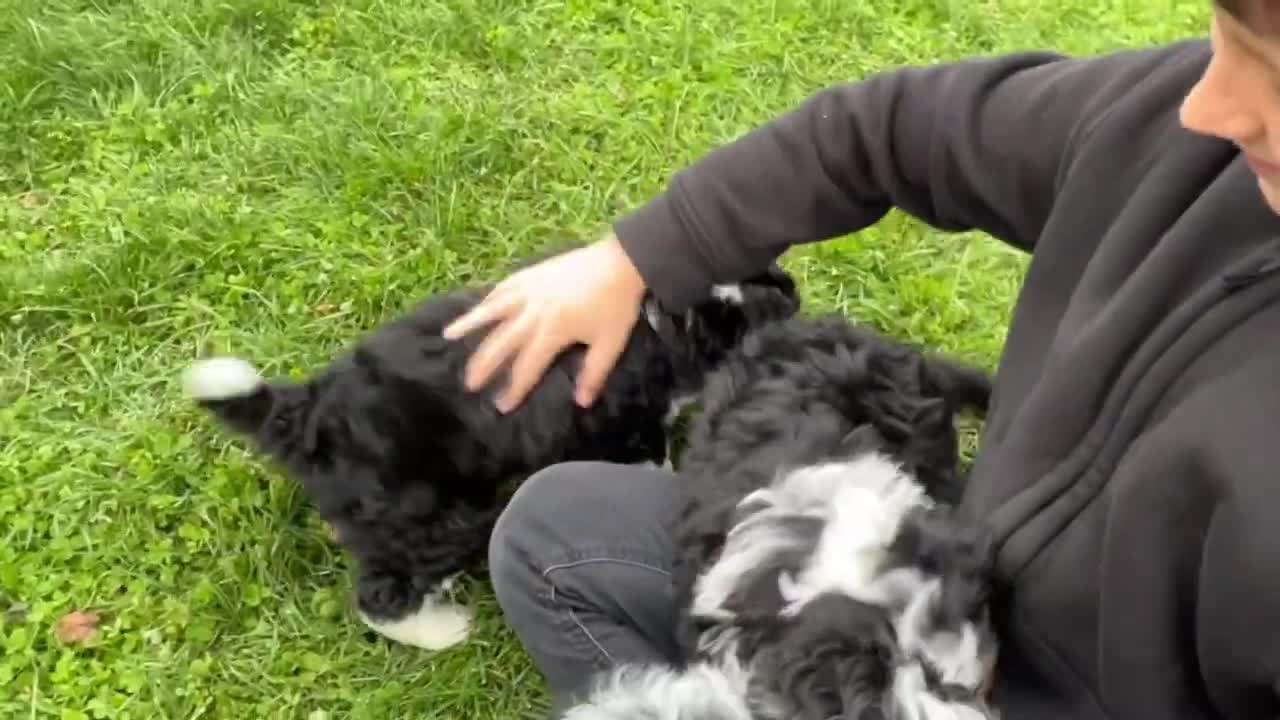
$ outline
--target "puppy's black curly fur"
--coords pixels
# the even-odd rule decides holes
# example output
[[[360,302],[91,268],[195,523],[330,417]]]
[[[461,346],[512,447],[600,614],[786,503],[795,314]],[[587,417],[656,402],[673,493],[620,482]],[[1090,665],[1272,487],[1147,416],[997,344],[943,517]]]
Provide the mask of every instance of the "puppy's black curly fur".
[[[510,414],[498,414],[490,397],[505,376],[474,394],[462,386],[463,367],[484,333],[453,341],[442,338],[443,328],[481,300],[490,288],[463,289],[430,297],[408,312],[377,328],[305,382],[260,379],[248,364],[228,358],[201,361],[187,372],[188,393],[229,428],[252,438],[256,447],[292,473],[358,565],[356,608],[375,629],[402,621],[419,611],[444,581],[480,556],[505,501],[502,486],[549,465],[579,459],[661,464],[669,453],[666,420],[674,402],[698,392],[705,374],[752,328],[792,316],[800,305],[793,280],[776,264],[763,273],[732,287],[716,287],[706,299],[681,314],[667,312],[651,297],[595,404],[584,410],[573,401],[574,382],[584,354],[579,347],[561,354],[523,403]],[[386,635],[412,644],[423,644],[394,630]]]
[[[892,717],[885,703],[893,678],[895,640],[889,614],[884,609],[835,593],[827,593],[810,602],[797,617],[769,624],[758,642],[740,649],[740,653],[753,660],[753,683],[768,687],[755,689],[757,695],[771,697],[775,716],[795,720],[827,720],[834,717],[867,720]]]

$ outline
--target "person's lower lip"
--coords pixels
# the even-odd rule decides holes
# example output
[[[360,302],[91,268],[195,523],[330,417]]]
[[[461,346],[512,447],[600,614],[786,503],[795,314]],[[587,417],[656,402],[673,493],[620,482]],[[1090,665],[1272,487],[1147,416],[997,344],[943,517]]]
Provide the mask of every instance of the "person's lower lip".
[[[1248,163],[1253,171],[1260,176],[1280,176],[1280,164],[1265,161],[1247,154],[1246,158]]]

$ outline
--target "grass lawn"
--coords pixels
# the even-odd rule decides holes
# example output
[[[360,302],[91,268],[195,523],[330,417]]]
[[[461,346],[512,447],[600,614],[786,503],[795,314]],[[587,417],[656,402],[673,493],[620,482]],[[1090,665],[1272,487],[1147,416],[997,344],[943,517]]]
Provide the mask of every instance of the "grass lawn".
[[[272,373],[298,373],[325,359],[360,331],[431,291],[498,275],[512,259],[556,237],[594,234],[613,216],[646,200],[679,167],[827,85],[890,66],[1024,48],[1093,52],[1204,32],[1206,0],[772,0],[348,0],[7,0],[0,8],[0,690],[0,718],[518,718],[542,705],[542,683],[502,623],[482,577],[469,584],[470,601],[481,609],[481,632],[470,645],[435,655],[373,641],[349,615],[346,564],[296,490],[182,401],[175,381],[186,362],[209,348],[247,354]],[[896,214],[873,230],[787,255],[812,308],[838,309],[915,340],[994,364],[1024,259],[981,236],[939,234]],[[60,644],[52,628],[73,609],[100,612],[99,632],[85,644]]]

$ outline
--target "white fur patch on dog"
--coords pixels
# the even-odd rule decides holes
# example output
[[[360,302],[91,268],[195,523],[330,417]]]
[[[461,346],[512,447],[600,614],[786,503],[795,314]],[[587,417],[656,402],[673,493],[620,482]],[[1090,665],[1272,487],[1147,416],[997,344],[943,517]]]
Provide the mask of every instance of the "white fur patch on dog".
[[[562,716],[562,720],[691,720],[752,720],[753,715],[746,702],[749,673],[732,657],[715,664],[699,663],[681,671],[662,666],[642,666],[624,665],[608,673],[596,685],[588,702],[574,707]]]
[[[650,328],[656,332],[660,330],[662,319],[662,312],[653,300],[649,299],[644,302],[642,306],[642,312],[645,319]]]
[[[670,457],[668,456],[661,465],[652,460],[645,460],[633,464],[640,467],[670,472],[675,471]]]
[[[982,656],[977,629],[967,621],[958,629],[930,627],[928,615],[940,598],[943,586],[938,578],[932,578],[916,593],[895,623],[895,629],[902,650],[909,655],[917,654],[927,659],[940,675],[944,683],[960,685],[976,692],[986,680],[987,668]]]
[[[751,570],[788,551],[807,549],[814,539],[786,521],[805,517],[823,522],[823,529],[805,567],[794,576],[783,574],[779,580],[781,594],[788,604],[783,614],[795,615],[812,599],[826,592],[837,592],[855,599],[884,607],[915,590],[913,578],[899,573],[882,573],[882,564],[904,516],[913,508],[929,504],[922,488],[892,460],[874,452],[841,462],[832,462],[796,469],[781,476],[773,485],[751,492],[738,505],[749,512],[728,532],[720,558],[696,581],[692,610],[697,616],[725,621],[732,619],[722,607],[741,581]]]
[[[929,504],[923,488],[894,462],[879,454],[866,454],[846,463],[819,466],[805,471],[837,475],[839,484],[830,496],[829,515],[821,538],[808,564],[783,593],[789,603],[783,614],[796,614],[814,597],[829,592],[838,592],[854,599],[883,607],[893,606],[903,592],[913,592],[915,583],[900,574],[886,576],[882,571],[889,547],[897,536],[902,521],[908,511]]]
[[[724,285],[712,285],[711,292],[712,297],[726,303],[736,305],[741,305],[745,303],[743,292],[739,284],[728,284]]]
[[[399,644],[435,651],[461,643],[469,636],[472,619],[472,613],[465,607],[439,596],[427,596],[418,612],[396,621],[378,622],[357,609],[360,619],[373,631]]]
[[[989,717],[976,708],[960,703],[949,703],[933,695],[928,689],[923,669],[917,664],[913,663],[897,667],[895,671],[892,693],[902,720],[985,720]]]
[[[192,364],[186,371],[183,378],[183,387],[186,394],[193,399],[214,401],[249,395],[256,391],[263,382],[262,378],[254,367],[247,361],[234,357],[213,357],[199,360]]]

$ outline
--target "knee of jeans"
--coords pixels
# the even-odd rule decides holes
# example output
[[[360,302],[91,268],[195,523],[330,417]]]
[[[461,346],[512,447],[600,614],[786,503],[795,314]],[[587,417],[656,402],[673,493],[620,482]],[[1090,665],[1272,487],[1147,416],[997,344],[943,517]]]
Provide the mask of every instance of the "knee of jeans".
[[[521,575],[540,575],[540,571],[534,565],[532,556],[540,551],[545,552],[549,542],[553,541],[546,531],[548,524],[548,516],[571,496],[565,488],[573,483],[566,481],[566,476],[575,476],[571,463],[550,466],[533,474],[517,489],[494,525],[488,545],[488,569],[495,592],[500,594],[511,585],[511,580]]]

